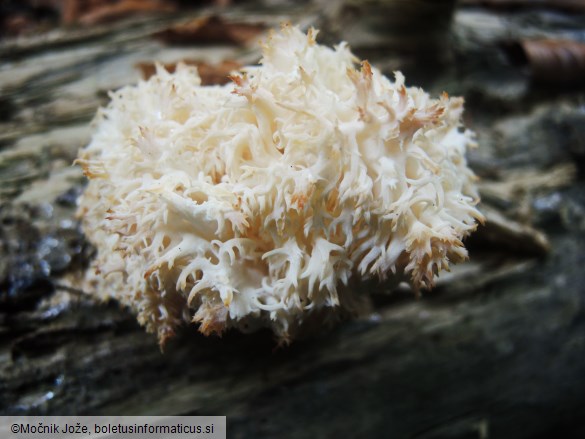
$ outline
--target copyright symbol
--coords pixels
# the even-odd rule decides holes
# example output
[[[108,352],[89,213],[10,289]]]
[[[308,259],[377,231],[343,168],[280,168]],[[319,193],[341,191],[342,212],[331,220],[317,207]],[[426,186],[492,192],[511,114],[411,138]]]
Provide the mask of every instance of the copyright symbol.
[[[19,432],[19,428],[18,424],[13,424],[12,423],[11,428],[12,433],[16,433],[15,434]]]

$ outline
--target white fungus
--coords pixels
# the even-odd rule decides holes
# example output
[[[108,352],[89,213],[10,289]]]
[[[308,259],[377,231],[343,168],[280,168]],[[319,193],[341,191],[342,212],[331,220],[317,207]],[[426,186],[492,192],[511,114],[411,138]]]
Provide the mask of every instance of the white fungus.
[[[351,284],[372,277],[382,280],[407,280],[415,290],[432,287],[436,273],[468,256],[461,240],[482,220],[473,175],[463,155],[474,144],[472,132],[462,129],[463,99],[444,96],[434,100],[418,88],[405,88],[403,75],[396,73],[392,82],[365,61],[356,69],[356,59],[343,43],[333,49],[316,44],[314,29],[307,34],[287,24],[264,44],[261,65],[244,68],[229,85],[202,87],[196,69],[181,65],[173,75],[159,67],[155,76],[112,93],[110,104],[97,113],[93,138],[78,159],[90,181],[79,203],[85,234],[97,248],[97,257],[86,275],[85,286],[104,299],[111,297],[132,308],[149,331],[156,332],[162,344],[184,322],[199,322],[201,333],[220,333],[229,328],[269,327],[285,341],[311,316],[323,316],[334,310],[355,311],[363,294]]]

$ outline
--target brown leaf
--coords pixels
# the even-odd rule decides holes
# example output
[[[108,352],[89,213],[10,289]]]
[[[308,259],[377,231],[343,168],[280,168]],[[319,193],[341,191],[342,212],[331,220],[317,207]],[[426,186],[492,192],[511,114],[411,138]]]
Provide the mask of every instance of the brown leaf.
[[[221,85],[229,82],[228,75],[233,71],[241,68],[241,64],[232,60],[225,60],[218,64],[210,64],[203,61],[193,60],[183,60],[182,62],[187,65],[196,66],[198,70],[203,85]],[[141,72],[144,79],[148,79],[156,73],[156,68],[154,63],[150,62],[143,62],[136,65],[136,66]],[[178,63],[167,63],[162,65],[167,71],[171,73],[175,71]]]
[[[512,59],[520,65],[525,64],[529,66],[531,78],[537,81],[560,83],[568,83],[581,82],[585,80],[585,43],[571,40],[560,40],[541,39],[537,40],[524,40],[514,44],[508,48],[508,52]]]
[[[246,45],[266,29],[263,24],[257,24],[238,22],[229,22],[220,17],[213,15],[201,17],[178,25],[176,25],[154,35],[167,43],[178,44],[207,43],[224,43],[240,45]]]
[[[76,21],[80,24],[90,25],[103,23],[124,18],[137,13],[168,12],[172,12],[176,10],[176,5],[171,2],[165,2],[157,0],[124,0],[91,8],[86,12],[82,13]],[[76,16],[72,13],[72,17]]]
[[[66,25],[70,25],[76,22],[79,16],[82,9],[82,5],[81,5],[79,0],[64,0],[61,12],[61,19],[62,23]]]

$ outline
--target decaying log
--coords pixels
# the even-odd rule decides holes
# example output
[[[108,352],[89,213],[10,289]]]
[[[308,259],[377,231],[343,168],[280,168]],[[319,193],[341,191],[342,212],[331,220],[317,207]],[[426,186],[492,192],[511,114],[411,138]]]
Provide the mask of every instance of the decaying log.
[[[229,331],[223,338],[200,336],[194,327],[187,327],[160,352],[155,338],[138,326],[133,315],[114,302],[99,303],[83,293],[64,286],[61,277],[82,271],[93,254],[75,220],[75,202],[85,183],[80,169],[70,166],[79,149],[90,139],[89,123],[97,107],[107,102],[107,91],[140,80],[139,63],[201,61],[210,65],[257,62],[257,48],[240,48],[237,44],[177,46],[163,44],[151,36],[193,17],[133,19],[88,29],[55,29],[44,38],[37,36],[0,42],[0,359],[0,414],[211,414],[228,416],[228,437],[249,437],[536,438],[585,436],[582,413],[585,402],[585,195],[575,151],[584,151],[581,119],[584,90],[575,88],[570,94],[516,86],[522,72],[515,77],[501,52],[502,35],[517,40],[539,30],[547,38],[576,31],[585,40],[585,30],[575,27],[570,16],[551,25],[545,12],[533,12],[532,27],[508,31],[504,24],[519,19],[517,14],[497,13],[475,8],[455,10],[453,32],[451,65],[434,79],[451,95],[466,95],[468,124],[478,131],[480,148],[469,157],[480,174],[486,224],[469,240],[470,260],[440,275],[436,288],[418,298],[402,286],[363,284],[364,295],[372,293],[372,312],[279,348],[267,331],[245,335]],[[269,12],[254,14],[232,9],[227,20],[276,26],[283,19],[315,25],[320,14],[307,9],[284,16]],[[445,23],[451,23],[452,2],[446,1]],[[486,60],[497,78],[485,76]],[[427,68],[423,60],[411,67],[420,71]],[[374,41],[383,43],[384,31]]]

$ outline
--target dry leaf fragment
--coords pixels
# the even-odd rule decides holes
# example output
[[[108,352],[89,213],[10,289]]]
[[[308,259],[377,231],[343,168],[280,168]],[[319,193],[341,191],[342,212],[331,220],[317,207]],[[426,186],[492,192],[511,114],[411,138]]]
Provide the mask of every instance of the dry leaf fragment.
[[[114,3],[109,3],[91,8],[78,16],[76,21],[80,24],[88,25],[92,25],[120,19],[130,15],[139,13],[166,12],[172,12],[176,10],[175,4],[171,2],[167,2],[156,0],[124,0]]]
[[[194,19],[181,24],[175,25],[155,35],[166,43],[179,44],[204,43],[226,43],[240,45],[246,45],[265,30],[264,24],[258,24],[238,22],[230,22],[218,16],[211,15]]]
[[[239,70],[241,66],[238,62],[231,60],[224,60],[217,64],[210,64],[203,61],[193,60],[181,60],[182,64],[196,66],[200,77],[202,85],[222,85],[227,83],[231,80],[228,77],[231,72]],[[151,62],[143,62],[136,65],[145,80],[148,79],[156,73],[156,64]],[[166,63],[162,66],[170,73],[174,73],[179,63],[175,62],[176,63]]]
[[[532,80],[560,84],[582,82],[585,77],[585,43],[571,40],[536,39],[538,40],[524,40],[510,45],[506,49],[512,61],[522,66],[527,64]]]
[[[567,40],[528,40],[521,43],[530,65],[533,78],[539,80],[559,82],[568,81],[582,81],[585,76],[585,43]]]

